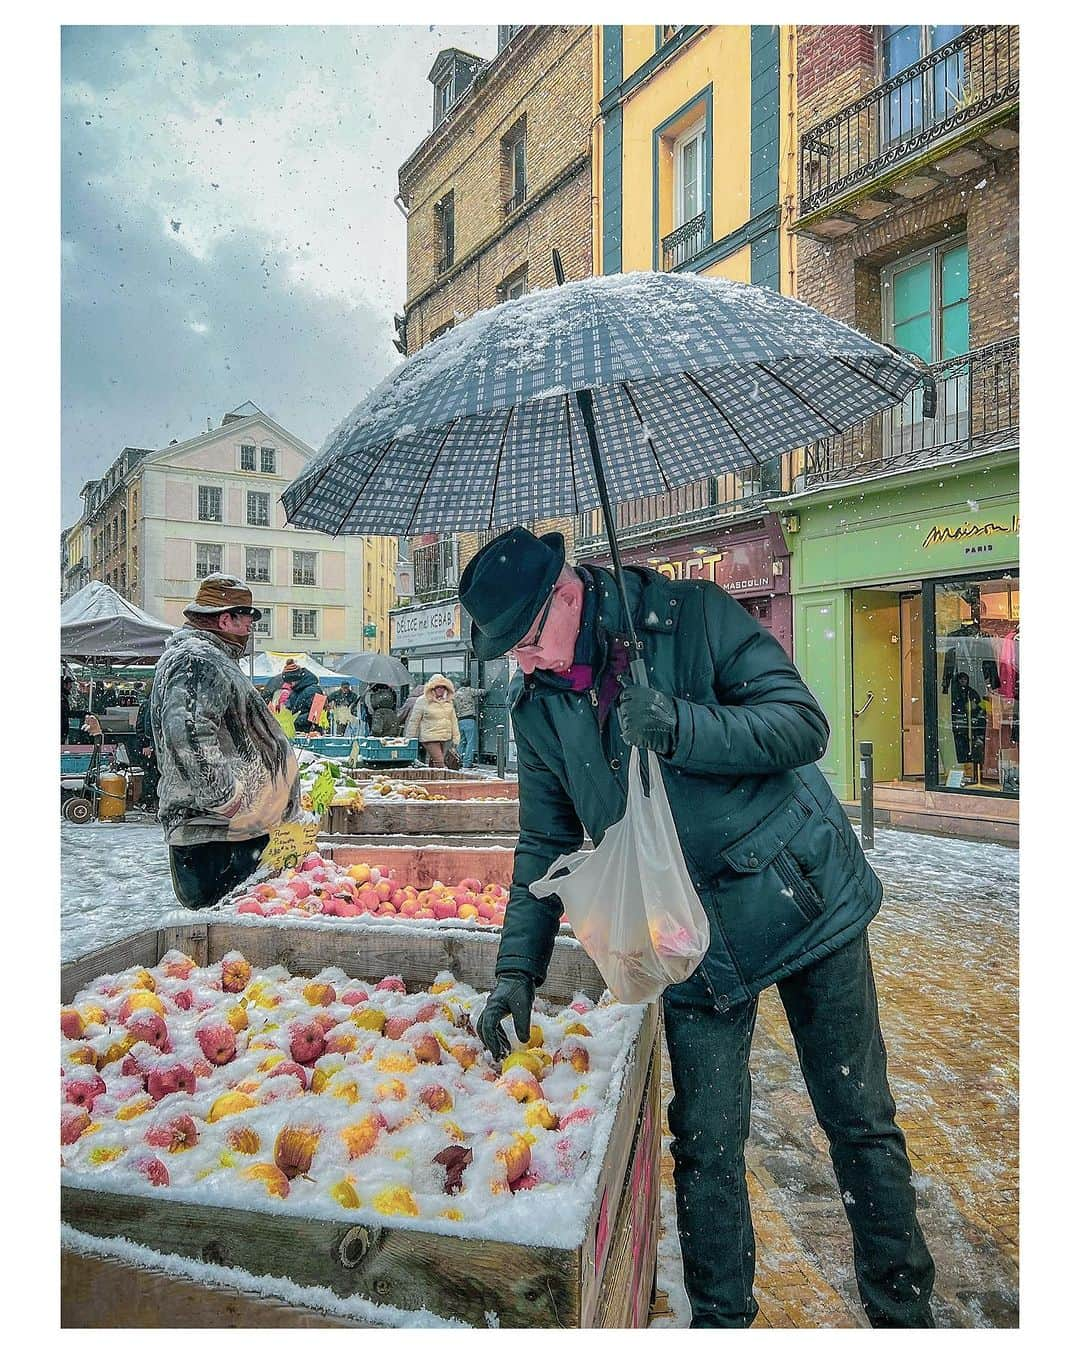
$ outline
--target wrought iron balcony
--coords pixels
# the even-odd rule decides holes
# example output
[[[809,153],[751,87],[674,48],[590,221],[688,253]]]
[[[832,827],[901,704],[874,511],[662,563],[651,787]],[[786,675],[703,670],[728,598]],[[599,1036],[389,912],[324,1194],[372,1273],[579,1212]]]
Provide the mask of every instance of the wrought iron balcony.
[[[505,214],[508,216],[524,204],[526,197],[526,186],[522,183],[505,203]]]
[[[780,456],[768,462],[714,478],[702,479],[662,494],[616,503],[615,522],[620,544],[648,543],[669,536],[675,531],[686,533],[736,516],[762,510],[765,499],[792,491],[800,465],[801,450]],[[608,545],[601,513],[598,509],[580,515],[575,550],[577,557],[606,553]]]
[[[845,221],[848,229],[883,212],[893,200],[917,197],[937,185],[931,162],[938,161],[938,172],[952,178],[979,166],[981,149],[990,157],[1018,144],[1018,131],[1003,125],[1019,108],[1019,31],[1016,25],[976,25],[812,128],[801,137],[800,222],[852,198],[875,195],[870,185],[881,184],[881,198]],[[931,181],[900,192],[897,182],[908,171],[926,170]]]
[[[436,598],[455,592],[459,578],[457,541],[453,539],[443,539],[430,544],[416,546],[412,552],[414,571],[414,597]]]
[[[931,366],[937,389],[937,414],[932,418],[922,417],[922,388],[917,388],[903,403],[839,435],[816,442],[806,449],[805,487],[916,468],[994,448],[1015,448],[1019,442],[1019,339],[1013,338],[971,351],[965,355]]]
[[[662,239],[662,270],[666,272],[675,270],[680,266],[690,261],[705,249],[708,242],[706,231],[706,214],[703,212],[686,222]]]

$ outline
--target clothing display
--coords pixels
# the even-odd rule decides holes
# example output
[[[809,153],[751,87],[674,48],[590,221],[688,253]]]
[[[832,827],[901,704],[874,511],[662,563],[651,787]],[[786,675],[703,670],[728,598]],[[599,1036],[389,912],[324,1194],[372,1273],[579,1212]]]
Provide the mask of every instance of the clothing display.
[[[983,699],[970,685],[966,674],[960,673],[953,676],[950,692],[950,714],[957,762],[961,764],[971,763],[981,768],[985,757],[987,715]]]

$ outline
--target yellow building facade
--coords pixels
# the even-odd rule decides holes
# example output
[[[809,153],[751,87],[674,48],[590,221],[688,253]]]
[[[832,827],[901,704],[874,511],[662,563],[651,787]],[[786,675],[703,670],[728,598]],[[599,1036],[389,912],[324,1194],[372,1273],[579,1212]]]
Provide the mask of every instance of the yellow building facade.
[[[594,28],[594,90],[597,112],[594,136],[595,256],[599,273],[640,270],[689,271],[770,286],[788,295],[795,292],[795,246],[785,227],[794,210],[797,169],[794,106],[796,29],[792,26],[722,25],[599,25]]]
[[[796,29],[788,25],[600,25],[594,28],[594,253],[597,274],[647,270],[694,273],[767,287],[793,296],[797,281],[794,238],[787,229],[796,207],[797,151],[795,116]],[[790,548],[766,500],[790,491],[800,470],[802,451],[794,451],[746,468],[682,485],[658,496],[616,503],[615,518],[624,561],[652,567],[675,579],[705,578],[724,585],[789,652],[791,648]],[[580,561],[608,563],[608,542],[599,510],[585,513],[578,522],[575,554]]]

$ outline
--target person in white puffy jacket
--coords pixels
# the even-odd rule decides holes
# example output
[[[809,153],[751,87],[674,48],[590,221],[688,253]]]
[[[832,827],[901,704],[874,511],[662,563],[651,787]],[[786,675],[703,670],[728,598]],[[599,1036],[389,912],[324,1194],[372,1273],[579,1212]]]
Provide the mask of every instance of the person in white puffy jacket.
[[[405,736],[419,740],[427,753],[430,766],[441,768],[445,766],[445,752],[448,745],[456,749],[460,739],[460,728],[453,704],[454,685],[445,675],[435,674],[425,684],[423,694],[417,700],[406,724]]]

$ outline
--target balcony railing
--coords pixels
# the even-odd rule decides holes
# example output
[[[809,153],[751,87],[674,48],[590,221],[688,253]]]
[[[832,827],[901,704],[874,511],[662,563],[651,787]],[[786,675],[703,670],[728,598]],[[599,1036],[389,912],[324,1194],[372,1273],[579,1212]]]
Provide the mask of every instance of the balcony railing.
[[[508,216],[524,204],[526,197],[526,186],[522,183],[505,203],[505,214]]]
[[[703,212],[686,222],[662,239],[662,268],[665,272],[674,270],[695,257],[704,250],[708,241],[706,235],[706,214]]]
[[[659,495],[620,502],[615,507],[616,530],[621,543],[644,543],[670,535],[675,528],[684,533],[742,514],[761,509],[763,501],[771,496],[784,494],[793,489],[797,472],[801,469],[801,451],[794,451],[767,462],[713,478],[702,479]],[[607,543],[601,512],[597,509],[580,515],[577,551],[606,551]]]
[[[976,25],[896,75],[855,102],[815,126],[801,137],[800,215],[808,216],[842,197],[851,190],[951,136],[958,130],[1019,98],[1019,31],[1016,25]]]
[[[805,486],[902,470],[990,449],[1019,445],[1019,341],[1015,337],[931,366],[937,390],[937,409],[934,418],[923,418],[921,385],[901,404],[836,436],[812,444],[806,451]]]
[[[457,542],[453,538],[415,547],[412,554],[414,569],[414,592],[417,599],[421,596],[432,598],[455,591],[459,580]]]

